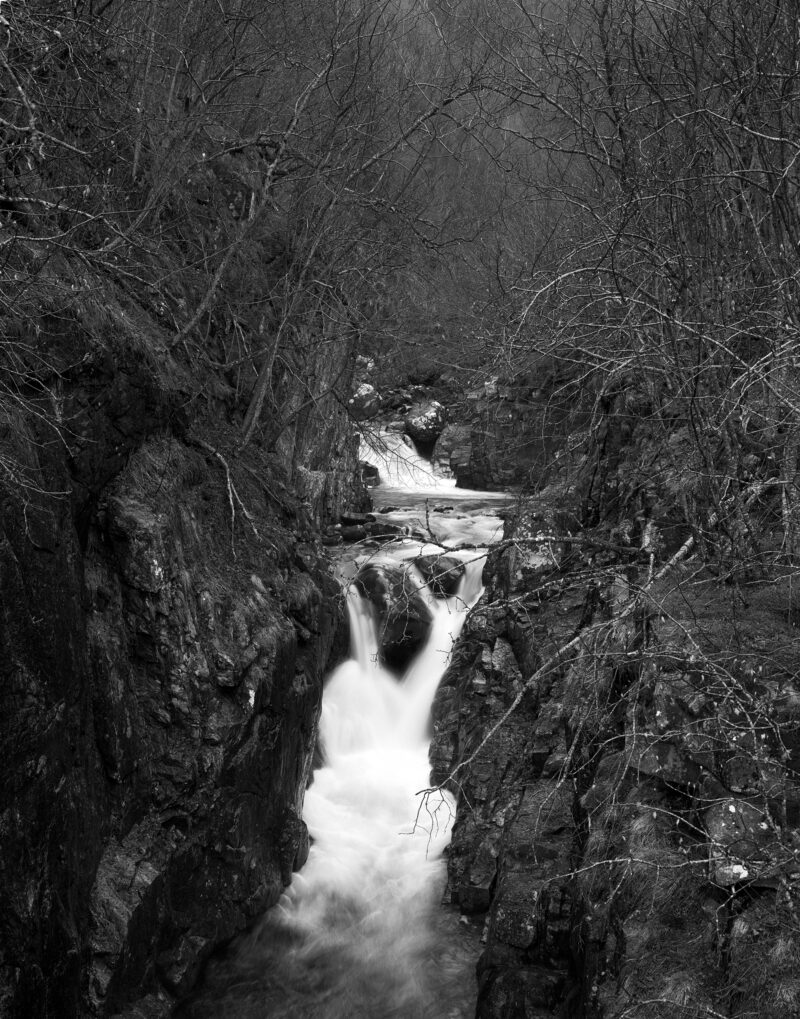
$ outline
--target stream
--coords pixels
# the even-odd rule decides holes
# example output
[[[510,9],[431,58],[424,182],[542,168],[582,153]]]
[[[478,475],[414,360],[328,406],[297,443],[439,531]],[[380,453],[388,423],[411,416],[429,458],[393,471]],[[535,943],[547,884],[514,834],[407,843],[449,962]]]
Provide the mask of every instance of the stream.
[[[444,855],[456,813],[450,794],[429,791],[430,712],[433,699],[468,611],[482,595],[482,549],[447,551],[465,565],[456,590],[447,597],[436,596],[413,565],[413,559],[462,545],[487,546],[503,532],[497,511],[511,501],[509,495],[458,490],[452,480],[432,475],[430,467],[398,433],[385,432],[370,447],[362,443],[362,457],[378,467],[382,482],[372,493],[375,511],[410,534],[385,544],[363,542],[340,549],[336,569],[345,591],[350,624],[350,655],[325,681],[319,733],[320,764],[305,795],[304,818],[313,841],[307,863],[257,929],[209,966],[201,992],[181,1014],[190,1019],[392,1019],[468,1019],[475,1010],[475,963],[480,950],[480,925],[441,903],[446,879]],[[352,580],[365,565],[404,571],[409,588],[427,607],[432,620],[426,639],[400,676],[380,664],[378,621],[372,604]]]

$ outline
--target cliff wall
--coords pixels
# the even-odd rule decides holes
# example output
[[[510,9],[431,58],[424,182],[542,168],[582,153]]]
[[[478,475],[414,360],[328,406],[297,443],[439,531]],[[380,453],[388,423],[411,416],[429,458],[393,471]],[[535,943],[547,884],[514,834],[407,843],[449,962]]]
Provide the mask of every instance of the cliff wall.
[[[345,508],[361,508],[362,495],[354,484],[357,442],[338,403],[307,403],[309,373],[320,386],[349,372],[348,349],[325,347],[292,390],[291,377],[281,381],[281,406],[291,408],[277,425],[269,419],[253,443],[239,450],[241,405],[222,376],[214,383],[178,361],[153,325],[138,350],[133,330],[99,346],[77,317],[38,326],[37,351],[51,373],[3,423],[0,452],[5,474],[0,512],[0,641],[2,645],[0,747],[5,770],[0,799],[0,1012],[11,1019],[128,1014],[159,1016],[190,987],[204,958],[274,902],[308,849],[300,809],[314,745],[323,671],[337,646],[336,594],[314,535]]]
[[[671,568],[653,572],[649,554],[622,532],[604,536],[560,532],[546,505],[530,506],[508,525],[506,543],[486,564],[487,596],[469,618],[456,658],[440,689],[435,709],[434,776],[458,794],[459,808],[449,862],[449,895],[465,914],[484,919],[485,947],[479,963],[478,1019],[539,1019],[546,1016],[638,1019],[751,1015],[771,1019],[797,1014],[800,998],[796,967],[800,946],[796,917],[800,730],[790,580],[751,583],[746,592],[723,584],[712,572],[674,556]]]
[[[529,490],[538,488],[552,473],[588,422],[589,410],[579,382],[566,375],[559,376],[550,363],[512,377],[494,377],[449,404],[450,422],[439,438],[433,453],[433,461],[455,477],[459,487],[490,491],[518,487]]]

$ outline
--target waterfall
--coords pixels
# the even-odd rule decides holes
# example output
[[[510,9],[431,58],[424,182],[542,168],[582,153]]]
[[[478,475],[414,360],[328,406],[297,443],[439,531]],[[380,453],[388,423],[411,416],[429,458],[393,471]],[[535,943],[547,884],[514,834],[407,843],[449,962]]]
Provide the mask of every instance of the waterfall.
[[[379,665],[376,621],[371,607],[352,586],[347,595],[351,629],[351,658],[334,670],[325,688],[320,726],[322,762],[305,797],[304,817],[313,840],[309,859],[280,902],[280,924],[296,941],[294,965],[304,960],[311,966],[333,953],[340,964],[350,967],[349,982],[366,982],[370,989],[369,1004],[362,1007],[350,986],[339,1001],[329,1000],[324,1016],[331,1016],[380,1015],[422,1015],[431,990],[420,980],[420,960],[430,951],[428,915],[438,907],[444,880],[442,852],[449,839],[455,804],[449,793],[423,794],[429,785],[428,745],[431,703],[468,610],[480,595],[481,560],[469,561],[458,594],[443,600],[424,592],[434,620],[426,643],[401,680]]]
[[[435,475],[430,462],[421,456],[410,439],[397,431],[382,430],[374,433],[362,435],[359,456],[361,460],[370,464],[378,469],[382,485],[390,488],[410,490],[417,492],[434,491],[440,493],[455,487],[455,480]]]
[[[383,483],[373,492],[376,508],[387,508],[387,520],[430,535],[433,543],[402,538],[381,547],[358,543],[340,553],[338,575],[349,581],[366,562],[408,572],[402,589],[423,601],[432,620],[425,639],[401,678],[380,663],[380,636],[375,609],[353,583],[345,584],[351,642],[350,657],[330,674],[324,688],[319,734],[320,764],[305,795],[304,817],[313,841],[307,863],[253,934],[241,940],[227,959],[212,967],[205,991],[185,1014],[193,1019],[408,1019],[465,1019],[475,1013],[474,969],[480,929],[440,905],[446,877],[443,857],[456,809],[450,793],[431,791],[428,754],[432,702],[467,614],[481,595],[482,552],[457,550],[458,545],[485,545],[497,539],[502,524],[496,513],[510,496],[456,490],[451,480],[434,477],[430,467],[397,433],[383,433],[370,445],[362,445],[361,457],[378,464]],[[466,566],[457,592],[448,598],[434,597],[413,565],[417,556],[441,554],[446,545],[448,558],[459,558]]]

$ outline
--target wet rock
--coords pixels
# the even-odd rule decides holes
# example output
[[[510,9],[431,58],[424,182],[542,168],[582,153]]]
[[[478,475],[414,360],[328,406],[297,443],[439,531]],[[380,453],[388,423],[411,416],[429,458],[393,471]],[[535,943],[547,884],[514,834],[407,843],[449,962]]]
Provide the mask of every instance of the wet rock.
[[[416,584],[406,570],[393,566],[381,564],[368,564],[359,571],[354,582],[360,593],[369,600],[376,610],[379,620],[379,652],[384,664],[402,673],[424,642],[430,630],[432,616]]]
[[[434,399],[413,404],[404,420],[406,433],[418,444],[423,447],[432,447],[443,430],[446,420],[446,411],[443,405]]]
[[[367,537],[367,531],[365,527],[361,526],[343,526],[341,529],[341,536],[344,542],[355,542],[363,540]]]
[[[304,821],[298,817],[294,809],[290,808],[282,818],[280,845],[282,877],[284,884],[288,885],[291,881],[292,875],[303,867],[308,858],[310,847],[310,840],[308,830]]]
[[[348,402],[348,407],[353,417],[359,421],[368,419],[377,415],[381,408],[381,399],[375,387],[369,383],[362,382]]]
[[[437,597],[448,597],[454,595],[457,591],[465,572],[464,563],[454,557],[443,555],[428,555],[416,558],[413,563],[428,585]]]
[[[359,466],[362,482],[368,489],[379,485],[381,480],[379,469],[372,464],[363,461],[359,461]]]
[[[379,521],[369,525],[368,532],[372,538],[378,541],[390,541],[407,534],[407,530],[404,526],[383,521]]]
[[[339,517],[339,521],[342,525],[355,526],[362,526],[375,521],[375,516],[369,513],[347,512],[342,512]]]

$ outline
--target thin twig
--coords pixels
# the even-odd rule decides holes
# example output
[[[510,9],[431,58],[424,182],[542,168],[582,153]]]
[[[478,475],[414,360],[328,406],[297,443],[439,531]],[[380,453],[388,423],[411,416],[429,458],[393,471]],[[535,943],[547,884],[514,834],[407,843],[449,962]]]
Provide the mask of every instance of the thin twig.
[[[261,536],[256,526],[252,515],[244,504],[233,483],[230,466],[224,456],[216,449],[204,441],[196,438],[192,441],[219,460],[225,470],[229,501],[231,512],[231,537],[232,555],[236,557],[234,545],[235,504],[238,504],[257,538],[264,541],[274,549],[277,547],[269,540]]]

